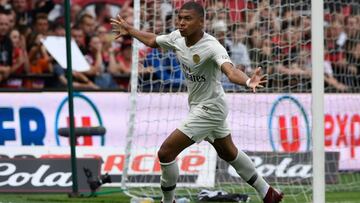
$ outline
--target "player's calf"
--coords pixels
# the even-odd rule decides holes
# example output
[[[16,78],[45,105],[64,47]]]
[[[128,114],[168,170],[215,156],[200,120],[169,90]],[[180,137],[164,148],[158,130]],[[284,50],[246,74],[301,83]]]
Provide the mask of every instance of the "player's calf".
[[[174,201],[175,195],[175,190],[177,181],[179,174],[179,169],[176,160],[173,161],[169,163],[160,163],[162,172],[160,184],[161,184],[161,188],[163,195],[162,202],[165,203],[171,203]]]

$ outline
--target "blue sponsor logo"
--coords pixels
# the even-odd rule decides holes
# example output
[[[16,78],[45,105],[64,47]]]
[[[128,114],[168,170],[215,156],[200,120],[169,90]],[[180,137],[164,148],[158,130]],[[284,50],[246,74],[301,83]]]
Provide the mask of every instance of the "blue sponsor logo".
[[[21,143],[23,145],[44,145],[43,141],[46,134],[46,130],[45,117],[41,110],[37,108],[33,107],[21,107],[18,113],[20,121],[20,125]],[[4,127],[4,123],[9,122],[15,122],[15,117],[14,119],[16,113],[13,108],[9,107],[0,107],[0,145],[5,145],[7,141],[16,141],[16,133],[15,128],[8,128]]]

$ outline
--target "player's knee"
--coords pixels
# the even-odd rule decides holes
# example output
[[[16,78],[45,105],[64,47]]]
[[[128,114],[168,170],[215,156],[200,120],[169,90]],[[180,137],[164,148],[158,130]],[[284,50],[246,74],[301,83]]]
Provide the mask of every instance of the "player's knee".
[[[158,157],[160,162],[163,163],[168,163],[174,160],[175,160],[176,156],[173,155],[169,149],[165,147],[161,147],[158,152]]]
[[[218,156],[225,161],[230,162],[228,161],[232,161],[237,157],[237,153],[236,153],[232,151],[224,151],[219,153],[218,151]]]

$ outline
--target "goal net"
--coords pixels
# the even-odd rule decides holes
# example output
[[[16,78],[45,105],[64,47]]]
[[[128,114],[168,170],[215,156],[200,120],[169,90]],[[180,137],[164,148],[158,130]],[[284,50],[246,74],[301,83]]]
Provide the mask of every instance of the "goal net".
[[[311,202],[312,182],[312,113],[319,109],[311,109],[311,69],[311,0],[264,0],[260,1],[232,0],[208,0],[202,2],[206,9],[205,30],[217,38],[227,50],[235,66],[251,75],[256,67],[261,66],[263,74],[268,74],[268,82],[265,87],[254,94],[247,88],[231,84],[225,75],[222,80],[230,110],[228,120],[233,140],[238,148],[247,152],[253,161],[258,172],[275,187],[285,191],[287,202]],[[325,95],[324,135],[314,136],[325,136],[325,178],[327,191],[360,191],[360,97],[359,93],[360,71],[360,2],[355,0],[338,1],[334,0],[324,0],[324,12],[325,54],[324,59]],[[140,44],[139,49],[138,89],[131,94],[136,102],[135,118],[129,122],[130,129],[128,147],[132,165],[126,168],[126,186],[132,194],[140,196],[159,197],[160,166],[156,158],[156,153],[161,144],[186,116],[188,111],[186,84],[174,52],[156,49],[150,49]],[[221,190],[231,193],[249,194],[255,200],[260,201],[255,191],[244,182],[227,163],[218,158],[215,151],[209,143],[205,141],[190,147],[180,154],[178,160],[180,175],[178,183],[177,196],[196,199],[200,189]],[[143,0],[140,7],[140,29],[159,34],[168,33],[176,29],[176,12],[185,1],[181,0]]]

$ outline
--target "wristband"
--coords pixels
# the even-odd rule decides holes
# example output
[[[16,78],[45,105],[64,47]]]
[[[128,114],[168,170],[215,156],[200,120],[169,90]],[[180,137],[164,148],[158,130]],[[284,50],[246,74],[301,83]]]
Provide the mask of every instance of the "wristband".
[[[250,79],[251,81],[250,77],[246,82],[246,86],[249,87],[250,83]]]

